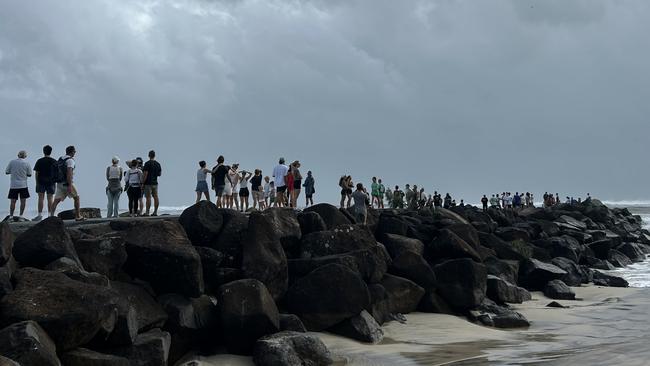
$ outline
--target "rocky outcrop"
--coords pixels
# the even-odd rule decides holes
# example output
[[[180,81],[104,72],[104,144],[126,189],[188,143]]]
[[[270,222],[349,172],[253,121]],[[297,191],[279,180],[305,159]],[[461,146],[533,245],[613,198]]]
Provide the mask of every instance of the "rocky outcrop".
[[[408,313],[416,311],[419,303],[425,293],[425,290],[412,281],[401,277],[391,275],[387,275],[382,279],[381,284],[384,288],[388,297],[389,309],[390,313]]]
[[[349,318],[329,329],[330,332],[349,338],[363,342],[375,344],[382,341],[384,334],[380,326],[372,316],[364,309],[359,315]]]
[[[62,366],[57,356],[55,344],[44,330],[34,321],[29,320],[12,324],[0,330],[0,355],[8,358],[22,365]],[[0,364],[5,365],[1,360]]]
[[[441,296],[454,308],[461,310],[465,310],[474,308],[481,304],[486,295],[487,285],[487,270],[485,266],[467,258],[446,261],[434,267],[437,279],[438,289]]]
[[[294,332],[282,332],[260,338],[255,345],[253,360],[256,366],[297,365],[324,366],[333,364],[333,362],[330,352],[321,340],[316,336],[304,333]]]
[[[8,262],[12,255],[12,251],[15,239],[10,227],[7,222],[2,222],[0,225],[0,266],[4,266]]]
[[[567,272],[556,266],[549,263],[545,263],[535,259],[530,259],[524,262],[523,262],[520,268],[519,279],[519,283],[528,289],[537,290],[542,290],[548,282],[559,279],[568,274]]]
[[[544,295],[552,299],[561,300],[575,300],[575,294],[563,281],[559,280],[554,280],[547,283],[544,289]]]
[[[328,230],[332,230],[340,226],[348,225],[352,223],[338,208],[332,205],[324,203],[320,203],[309,207],[304,210],[304,212],[314,212],[318,214],[322,219],[326,225]]]
[[[69,234],[67,232],[61,219],[54,217],[50,217],[38,223],[17,237],[14,242],[13,251],[13,255],[18,262],[23,266],[28,266],[41,268],[61,257],[66,257],[79,262],[75,249]]]

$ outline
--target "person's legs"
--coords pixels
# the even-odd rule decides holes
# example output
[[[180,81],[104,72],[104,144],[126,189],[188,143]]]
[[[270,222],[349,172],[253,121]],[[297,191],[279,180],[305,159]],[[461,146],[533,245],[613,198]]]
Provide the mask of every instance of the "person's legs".
[[[118,217],[119,213],[119,203],[120,197],[122,192],[121,191],[117,191],[119,192],[116,192],[114,198],[114,202],[113,213],[114,213],[113,217]]]
[[[157,213],[159,206],[159,197],[157,189],[157,186],[156,186],[153,192],[154,208],[153,215],[156,216],[157,216],[158,213]]]
[[[150,211],[152,194],[152,186],[148,185],[150,186],[145,186],[144,189],[146,205],[145,215],[148,216]]]
[[[342,193],[341,196],[340,204],[340,208],[344,208],[345,200],[345,193]]]
[[[42,216],[42,212],[44,207],[45,193],[46,192],[37,192],[38,196],[38,202],[37,206],[38,210],[38,216]],[[48,207],[48,212],[49,210],[49,205]]]
[[[198,204],[200,202],[202,194],[201,192],[197,191],[196,194],[196,202],[194,202]]]
[[[210,195],[209,191],[205,191],[204,193],[206,200],[210,202]]]
[[[10,199],[10,216],[13,217],[15,212],[16,201],[18,201],[15,199]]]
[[[80,219],[81,218],[80,211],[80,198],[78,195],[73,198],[74,203],[75,217],[76,219]]]
[[[107,188],[106,192],[108,204],[107,202],[107,218],[111,218],[113,215],[114,200],[114,196],[112,192],[110,192]]]
[[[55,198],[52,204],[51,209],[50,216],[54,216],[55,214],[56,209],[58,205],[62,200],[63,199],[56,197],[58,198]]]

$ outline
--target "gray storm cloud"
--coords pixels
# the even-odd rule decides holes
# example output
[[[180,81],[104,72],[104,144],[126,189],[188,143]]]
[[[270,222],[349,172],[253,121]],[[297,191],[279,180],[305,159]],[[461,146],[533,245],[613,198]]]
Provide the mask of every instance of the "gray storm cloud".
[[[3,2],[0,6],[0,155],[7,161],[26,148],[33,163],[46,142],[53,145],[58,156],[69,143],[77,146],[79,188],[86,205],[103,205],[103,170],[114,154],[124,159],[145,156],[148,149],[156,149],[164,170],[160,188],[164,206],[191,204],[198,160],[212,161],[220,154],[247,169],[261,168],[268,174],[279,156],[301,160],[304,169],[314,171],[318,199],[336,201],[338,176],[347,172],[364,183],[376,174],[389,184],[416,183],[475,202],[482,193],[529,190],[540,194],[547,190],[576,195],[587,193],[610,199],[640,199],[648,196],[647,146],[650,87],[650,49],[648,45],[650,3],[640,0],[614,2],[597,0],[403,1],[374,0],[358,1],[153,1],[127,0],[62,2],[45,0],[34,2]],[[8,189],[7,179],[0,181],[0,190]]]

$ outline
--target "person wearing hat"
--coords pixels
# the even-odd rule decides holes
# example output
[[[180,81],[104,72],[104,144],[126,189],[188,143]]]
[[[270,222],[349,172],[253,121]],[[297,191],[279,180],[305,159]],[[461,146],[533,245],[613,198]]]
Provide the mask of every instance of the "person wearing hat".
[[[17,153],[17,159],[12,160],[8,165],[6,169],[6,174],[10,176],[10,188],[8,198],[10,201],[10,213],[6,220],[11,221],[27,221],[23,216],[26,206],[26,201],[30,196],[28,188],[28,178],[32,176],[32,169],[30,164],[26,161],[27,155],[27,151],[22,150]],[[16,203],[20,198],[20,215],[15,218],[14,215]]]
[[[297,206],[297,201],[301,191],[302,183],[302,176],[299,169],[301,165],[299,161],[297,160],[291,164],[291,168],[293,179],[293,185],[291,203],[291,207],[296,208]]]
[[[123,174],[122,168],[118,165],[120,161],[119,157],[115,156],[112,159],[112,164],[106,168],[106,178],[108,183],[106,188],[106,192],[108,200],[107,213],[107,218],[117,218],[119,213],[119,199],[123,189],[121,185],[121,181]]]
[[[287,205],[285,193],[287,190],[287,177],[289,169],[285,164],[285,158],[281,157],[277,166],[273,170],[273,174],[274,184],[277,194],[276,207],[283,207]]]

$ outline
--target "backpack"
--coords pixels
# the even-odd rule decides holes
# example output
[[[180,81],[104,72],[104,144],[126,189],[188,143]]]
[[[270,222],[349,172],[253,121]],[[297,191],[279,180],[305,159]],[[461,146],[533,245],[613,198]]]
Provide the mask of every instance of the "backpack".
[[[71,158],[69,157],[66,158],[60,157],[56,163],[55,168],[53,174],[53,181],[56,183],[66,183],[67,181],[67,161]]]

